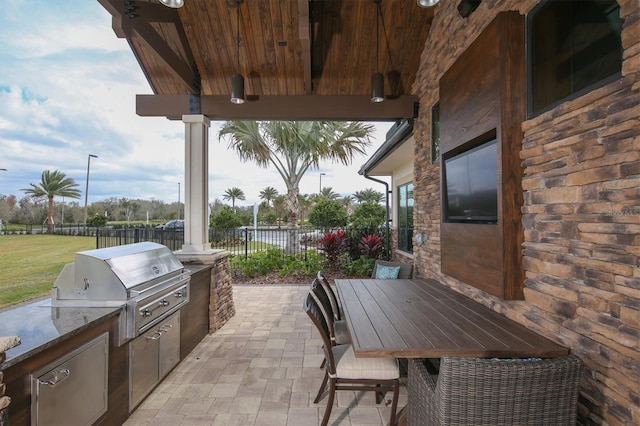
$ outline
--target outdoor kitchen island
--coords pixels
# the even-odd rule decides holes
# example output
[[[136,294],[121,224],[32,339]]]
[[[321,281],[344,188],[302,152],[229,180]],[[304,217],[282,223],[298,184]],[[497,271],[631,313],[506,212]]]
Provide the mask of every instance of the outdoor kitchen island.
[[[52,299],[39,300],[0,312],[0,335],[15,335],[21,338],[21,344],[7,351],[5,360],[0,365],[7,396],[11,398],[8,414],[9,423],[13,425],[48,424],[46,416],[60,415],[58,406],[40,408],[44,414],[38,418],[35,409],[37,397],[32,390],[42,388],[42,398],[58,389],[72,386],[79,396],[77,401],[66,411],[77,411],[81,416],[85,406],[92,406],[95,417],[88,417],[95,424],[122,424],[146,394],[146,390],[132,403],[131,364],[132,341],[141,340],[153,341],[166,331],[168,335],[177,335],[179,340],[168,340],[176,361],[167,369],[160,366],[161,376],[149,385],[151,389],[208,334],[222,326],[234,313],[231,282],[227,253],[223,252],[216,255],[211,264],[184,264],[190,276],[189,301],[178,308],[161,324],[159,334],[151,334],[149,339],[122,340],[125,310],[120,306],[105,307],[93,306],[54,306]],[[93,392],[89,387],[96,381],[104,384],[104,389],[91,401],[85,401]],[[74,398],[65,388],[63,401],[71,403]],[[107,349],[109,354],[100,355],[100,342]],[[82,373],[75,373],[65,363],[71,364]],[[170,328],[179,323],[171,334]]]

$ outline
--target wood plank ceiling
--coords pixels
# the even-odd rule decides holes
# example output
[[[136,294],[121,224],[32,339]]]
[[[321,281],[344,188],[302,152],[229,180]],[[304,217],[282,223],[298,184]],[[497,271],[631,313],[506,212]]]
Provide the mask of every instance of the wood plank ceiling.
[[[174,108],[167,108],[158,96],[148,101],[155,106],[147,110],[148,115],[175,115],[186,106],[185,95],[191,95],[191,110],[195,109],[192,95],[197,95],[197,108],[217,104],[216,115],[238,118],[220,111],[244,107],[246,118],[264,118],[265,111],[257,106],[261,101],[272,110],[291,101],[289,108],[282,108],[281,113],[286,114],[304,105],[326,105],[331,109],[333,104],[341,100],[343,104],[370,108],[371,75],[378,70],[385,75],[386,113],[403,119],[408,113],[407,105],[416,100],[411,91],[433,15],[433,9],[420,8],[415,0],[382,0],[377,42],[376,35],[377,4],[372,0],[244,0],[238,5],[237,0],[185,0],[182,9],[170,9],[155,0],[97,0],[113,15],[113,28],[117,35],[127,39],[156,95],[173,95]],[[228,100],[231,89],[231,76],[239,71],[245,78],[246,103],[239,106],[231,104]],[[355,111],[353,118],[376,118]],[[239,48],[238,41],[238,10],[239,14]],[[317,117],[325,117],[319,110]]]

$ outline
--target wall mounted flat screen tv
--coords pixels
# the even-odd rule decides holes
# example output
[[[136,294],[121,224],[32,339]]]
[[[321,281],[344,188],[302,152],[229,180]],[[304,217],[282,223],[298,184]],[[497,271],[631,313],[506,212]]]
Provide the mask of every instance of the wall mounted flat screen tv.
[[[448,158],[444,159],[444,207],[445,221],[450,222],[489,223],[497,223],[498,217],[498,191],[497,142],[494,138],[475,147]]]

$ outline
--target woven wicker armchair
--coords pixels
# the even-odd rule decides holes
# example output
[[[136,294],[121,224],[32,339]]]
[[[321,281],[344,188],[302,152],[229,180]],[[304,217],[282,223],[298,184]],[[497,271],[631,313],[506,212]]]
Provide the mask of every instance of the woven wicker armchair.
[[[408,396],[408,423],[413,426],[422,425],[517,425],[556,426],[576,424],[579,373],[582,363],[580,358],[570,356],[537,360],[503,360],[445,356],[441,360],[438,375],[430,375],[422,360],[412,358],[409,363]]]
[[[376,260],[374,266],[371,277],[375,279],[377,274],[377,270],[378,266],[396,267],[400,267],[399,273],[397,279],[411,279],[413,276],[413,264],[408,264],[397,262],[388,261],[380,260]]]

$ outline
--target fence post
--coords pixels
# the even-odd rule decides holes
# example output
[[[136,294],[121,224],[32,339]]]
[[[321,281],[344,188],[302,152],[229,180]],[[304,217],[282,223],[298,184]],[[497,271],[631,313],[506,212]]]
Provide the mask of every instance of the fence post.
[[[305,262],[308,262],[308,252],[307,254],[308,247],[308,243],[307,238],[304,238],[304,254]],[[299,237],[298,239],[300,239]]]
[[[246,228],[244,228],[245,252],[245,260],[248,259],[248,229]]]

